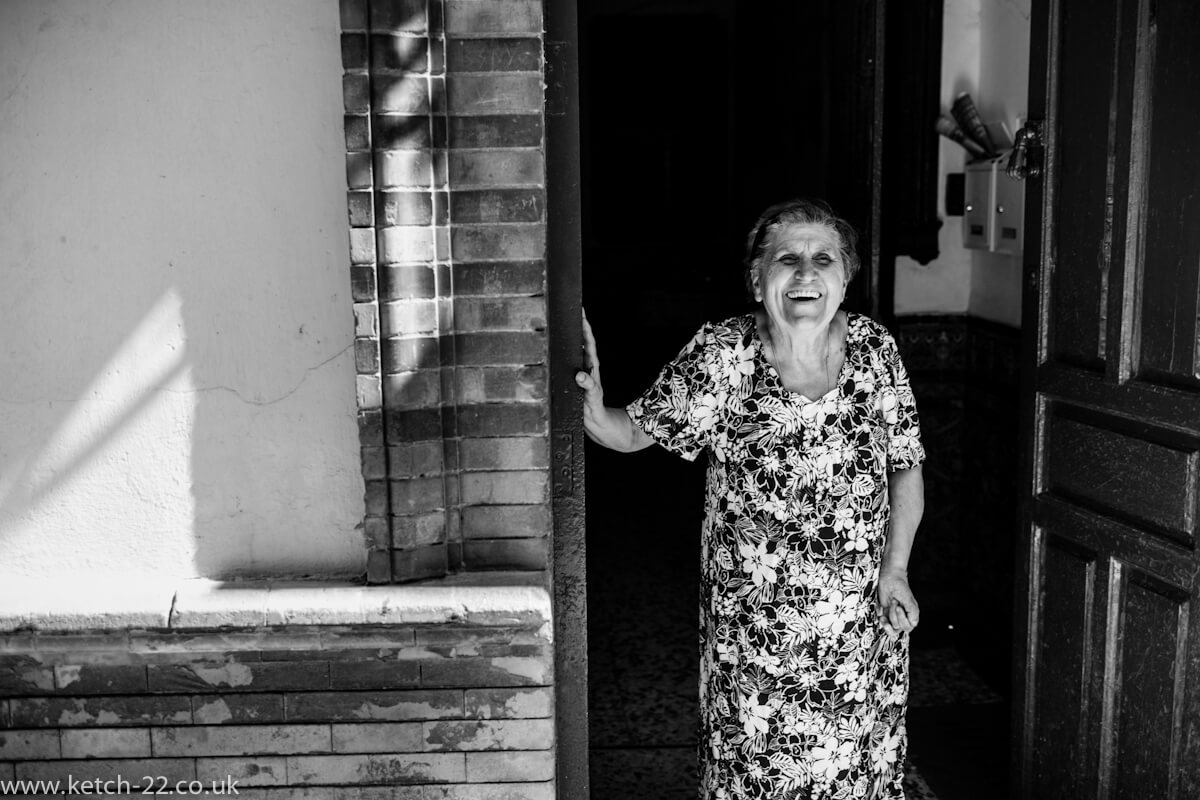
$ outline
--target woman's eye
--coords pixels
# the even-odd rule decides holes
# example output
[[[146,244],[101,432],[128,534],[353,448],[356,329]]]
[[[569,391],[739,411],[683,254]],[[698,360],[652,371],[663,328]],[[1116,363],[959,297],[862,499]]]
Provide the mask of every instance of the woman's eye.
[[[778,262],[783,265],[788,266],[796,264],[799,260],[796,256],[790,255],[779,257]]]
[[[815,262],[819,264],[826,265],[832,263],[832,259],[830,255],[822,253],[817,255],[814,259]]]

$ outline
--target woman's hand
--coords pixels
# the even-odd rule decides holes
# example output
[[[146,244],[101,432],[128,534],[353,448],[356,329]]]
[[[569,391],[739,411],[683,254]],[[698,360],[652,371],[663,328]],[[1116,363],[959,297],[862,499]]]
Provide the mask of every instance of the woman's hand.
[[[908,584],[907,573],[896,570],[883,570],[880,575],[877,592],[881,619],[885,629],[890,635],[899,632],[911,632],[919,623],[919,607]]]
[[[584,391],[584,408],[585,428],[591,423],[595,423],[604,413],[603,391],[600,379],[600,369],[597,352],[596,342],[585,312],[582,320],[585,351],[585,366],[588,371],[579,371],[576,375],[576,382]]]
[[[583,415],[585,432],[590,439],[608,448],[622,452],[633,452],[649,446],[653,441],[642,429],[634,424],[624,409],[605,407],[595,338],[585,313],[582,321],[585,347],[585,366],[589,369],[576,372],[576,382],[584,391]]]

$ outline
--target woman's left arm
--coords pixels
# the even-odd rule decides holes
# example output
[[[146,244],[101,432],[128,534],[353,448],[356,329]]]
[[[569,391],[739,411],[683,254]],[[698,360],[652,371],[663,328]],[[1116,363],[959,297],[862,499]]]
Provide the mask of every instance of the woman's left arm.
[[[878,589],[880,609],[886,624],[894,629],[907,632],[915,628],[919,620],[919,608],[908,584],[908,563],[914,538],[924,510],[924,494],[922,470],[919,464],[913,467],[889,473],[890,523],[882,560]]]

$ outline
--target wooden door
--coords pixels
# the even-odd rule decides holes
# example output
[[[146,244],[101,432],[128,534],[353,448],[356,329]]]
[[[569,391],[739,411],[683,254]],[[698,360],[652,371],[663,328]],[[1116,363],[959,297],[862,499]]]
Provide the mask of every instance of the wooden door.
[[[1014,795],[1023,798],[1200,798],[1200,612],[1194,605],[1200,585],[1197,530],[1200,459],[1200,290],[1200,4],[1192,0],[1034,0],[1030,115],[1044,120],[1045,172],[1027,184],[1024,413],[1026,498],[1018,573],[1016,630]]]

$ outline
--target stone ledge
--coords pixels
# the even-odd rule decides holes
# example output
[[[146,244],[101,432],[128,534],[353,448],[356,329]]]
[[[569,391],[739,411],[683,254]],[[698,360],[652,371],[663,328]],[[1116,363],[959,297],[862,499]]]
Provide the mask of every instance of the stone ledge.
[[[311,581],[220,581],[193,579],[172,583],[141,581],[122,584],[107,582],[62,584],[54,581],[8,580],[0,588],[0,633],[149,630],[193,630],[282,626],[340,626],[462,624],[485,626],[542,627],[551,621],[551,598],[537,576],[517,573],[480,573],[409,585],[364,586],[347,582]]]

